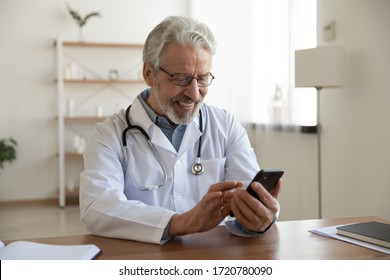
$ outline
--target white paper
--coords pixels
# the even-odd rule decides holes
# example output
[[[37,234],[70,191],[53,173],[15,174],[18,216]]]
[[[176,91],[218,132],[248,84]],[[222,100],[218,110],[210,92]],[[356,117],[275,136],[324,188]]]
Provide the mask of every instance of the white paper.
[[[100,251],[98,247],[92,244],[84,245],[54,245],[31,242],[23,241],[16,241],[9,244],[4,247],[0,248],[0,260],[86,260],[94,258]]]
[[[390,249],[370,243],[351,238],[337,234],[337,230],[336,228],[344,225],[338,225],[334,226],[328,227],[314,229],[308,231],[322,236],[332,238],[350,243],[370,249],[378,251],[386,254],[390,254]]]

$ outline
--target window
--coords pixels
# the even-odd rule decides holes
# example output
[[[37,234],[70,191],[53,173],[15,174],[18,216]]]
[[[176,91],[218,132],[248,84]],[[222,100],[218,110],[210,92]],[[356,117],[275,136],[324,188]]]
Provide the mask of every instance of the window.
[[[221,0],[202,2],[203,0],[190,1],[190,9],[192,16],[206,23],[212,28],[218,43],[217,53],[214,59],[214,66],[212,71],[216,78],[210,88],[206,99],[208,103],[225,108],[237,115],[241,121],[257,123],[289,123],[301,125],[316,125],[316,98],[315,89],[294,89],[294,50],[316,47],[316,1],[298,0],[282,0],[278,1],[266,0]]]

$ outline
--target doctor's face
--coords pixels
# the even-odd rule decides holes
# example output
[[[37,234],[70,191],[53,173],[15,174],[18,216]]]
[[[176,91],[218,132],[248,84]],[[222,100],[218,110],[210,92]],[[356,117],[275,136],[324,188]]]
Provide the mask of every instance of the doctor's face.
[[[185,124],[191,122],[197,115],[204,98],[208,91],[208,87],[199,87],[197,79],[192,79],[190,83],[185,86],[176,84],[172,82],[172,74],[182,73],[189,77],[197,78],[201,76],[206,75],[210,72],[211,64],[211,55],[206,49],[196,49],[192,47],[185,47],[174,44],[167,44],[164,49],[160,62],[160,68],[155,71],[147,64],[144,68],[144,76],[146,81],[151,88],[151,93],[149,97],[146,101],[157,114],[166,117],[175,124]]]

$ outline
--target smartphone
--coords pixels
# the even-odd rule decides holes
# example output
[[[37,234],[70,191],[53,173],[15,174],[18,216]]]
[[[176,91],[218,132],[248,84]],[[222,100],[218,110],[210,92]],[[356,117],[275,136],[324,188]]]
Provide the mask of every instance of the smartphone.
[[[284,172],[282,169],[261,169],[255,176],[251,182],[248,186],[246,190],[254,197],[258,199],[259,199],[257,195],[253,189],[251,188],[251,184],[252,182],[256,181],[262,184],[264,188],[268,190],[269,193],[274,187],[275,187],[282,176],[283,176]]]
[[[250,183],[246,189],[250,195],[251,194],[254,197],[260,201],[261,201],[256,193],[251,187],[252,182],[256,181],[261,183],[265,189],[267,189],[269,193],[277,184],[281,177],[283,176],[284,172],[282,169],[261,169],[255,176]],[[232,211],[228,214],[232,217],[234,217],[234,215]]]

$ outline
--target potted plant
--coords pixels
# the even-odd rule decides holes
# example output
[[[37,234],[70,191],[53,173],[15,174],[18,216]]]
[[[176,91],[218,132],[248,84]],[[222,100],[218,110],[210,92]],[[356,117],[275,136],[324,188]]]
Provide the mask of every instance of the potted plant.
[[[72,18],[74,19],[79,28],[79,32],[80,40],[83,40],[83,34],[82,30],[83,28],[86,24],[89,18],[90,19],[92,17],[101,17],[101,16],[100,12],[96,11],[93,11],[89,13],[84,16],[81,16],[79,12],[73,9],[67,3],[67,9]]]
[[[8,162],[12,163],[16,158],[16,150],[17,142],[12,138],[3,138],[5,139],[0,139],[0,172],[4,167],[4,163],[8,161]]]

